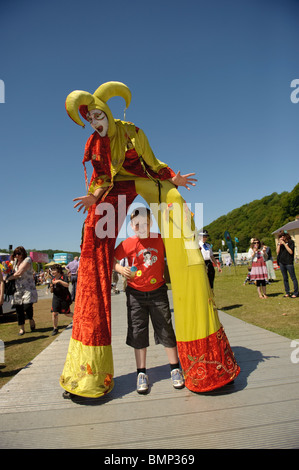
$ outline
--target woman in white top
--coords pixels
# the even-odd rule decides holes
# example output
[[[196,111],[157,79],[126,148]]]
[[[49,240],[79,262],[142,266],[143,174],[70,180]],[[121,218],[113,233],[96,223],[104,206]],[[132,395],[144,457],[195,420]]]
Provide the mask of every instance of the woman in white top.
[[[33,303],[37,303],[38,297],[33,275],[32,261],[30,257],[28,257],[25,248],[20,246],[13,251],[12,259],[14,262],[14,274],[10,276],[7,280],[15,279],[16,290],[14,294],[13,303],[16,308],[16,311],[18,320],[18,324],[20,328],[19,335],[23,335],[25,332],[25,313],[29,320],[31,331],[34,331],[35,327],[35,322],[33,318]]]

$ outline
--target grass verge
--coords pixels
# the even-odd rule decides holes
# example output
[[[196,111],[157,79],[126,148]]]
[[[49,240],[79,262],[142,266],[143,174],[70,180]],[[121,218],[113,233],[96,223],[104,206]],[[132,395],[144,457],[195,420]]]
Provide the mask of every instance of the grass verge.
[[[283,280],[280,270],[276,271],[276,282],[267,285],[267,291],[268,299],[260,299],[257,293],[257,289],[255,285],[243,284],[247,274],[247,266],[238,266],[236,267],[224,267],[222,273],[217,273],[215,278],[214,289],[216,304],[218,309],[223,311],[244,321],[258,326],[264,328],[291,339],[295,339],[299,338],[299,298],[292,299],[282,297],[285,293]],[[298,263],[295,268],[297,279],[299,279],[299,266]],[[291,280],[289,280],[291,290],[293,285]]]

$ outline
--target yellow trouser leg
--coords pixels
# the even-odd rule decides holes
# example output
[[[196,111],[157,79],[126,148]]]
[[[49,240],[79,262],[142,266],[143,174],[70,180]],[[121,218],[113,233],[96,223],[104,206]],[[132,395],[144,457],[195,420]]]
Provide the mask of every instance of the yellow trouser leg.
[[[213,301],[213,296],[207,277],[205,264],[190,225],[188,221],[188,213],[185,202],[175,187],[168,181],[161,182],[161,205],[159,205],[159,194],[157,186],[152,180],[136,179],[136,192],[141,195],[149,205],[159,225],[165,246],[172,288],[174,307],[176,334],[177,341],[191,341],[204,338],[216,332],[221,326],[216,308]]]

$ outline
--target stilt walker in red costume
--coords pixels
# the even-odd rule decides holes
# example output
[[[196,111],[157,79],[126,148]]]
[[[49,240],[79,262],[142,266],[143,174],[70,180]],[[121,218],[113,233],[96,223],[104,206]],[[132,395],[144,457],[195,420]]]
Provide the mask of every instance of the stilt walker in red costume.
[[[193,173],[182,175],[174,172],[154,156],[144,132],[131,123],[114,119],[106,102],[113,96],[122,96],[129,107],[132,92],[121,82],[106,82],[92,94],[78,90],[69,94],[66,100],[66,109],[70,117],[78,124],[84,127],[77,111],[88,121],[95,130],[86,143],[83,163],[90,161],[94,167],[87,195],[75,199],[78,210],[89,211],[85,221],[73,323],[73,329],[65,364],[60,380],[61,385],[68,393],[88,397],[100,397],[113,389],[113,360],[111,344],[111,281],[115,242],[128,208],[139,193],[149,205],[159,225],[165,246],[173,293],[175,325],[179,357],[185,378],[185,385],[192,391],[203,392],[223,386],[233,380],[240,372],[220,321],[208,280],[203,259],[195,236],[196,232],[191,214],[176,187],[194,185]]]

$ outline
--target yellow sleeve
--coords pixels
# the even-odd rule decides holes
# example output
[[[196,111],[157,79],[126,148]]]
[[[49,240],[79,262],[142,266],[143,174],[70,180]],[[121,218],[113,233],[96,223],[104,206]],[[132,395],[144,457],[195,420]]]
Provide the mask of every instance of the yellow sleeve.
[[[158,173],[161,169],[169,167],[168,165],[162,162],[156,158],[151,148],[147,138],[145,134],[142,129],[138,129],[135,138],[135,148],[139,156],[142,156],[147,165],[155,172]]]
[[[95,191],[99,188],[107,188],[111,185],[111,181],[107,176],[107,181],[105,181],[105,176],[103,176],[101,177],[95,178],[91,183],[88,190],[88,194],[94,194]]]

